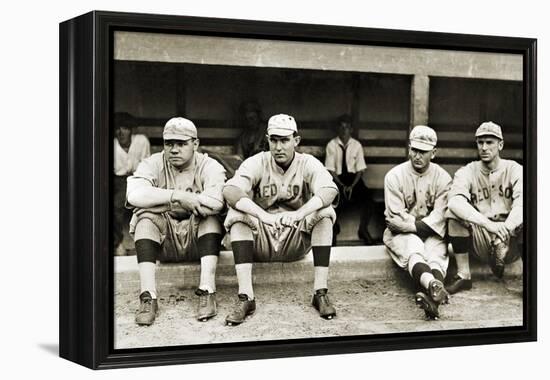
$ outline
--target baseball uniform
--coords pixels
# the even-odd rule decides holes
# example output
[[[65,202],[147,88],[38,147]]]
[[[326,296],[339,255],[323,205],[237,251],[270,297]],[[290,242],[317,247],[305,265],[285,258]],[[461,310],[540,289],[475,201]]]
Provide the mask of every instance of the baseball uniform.
[[[436,233],[423,240],[414,233],[405,233],[395,234],[386,228],[383,237],[383,241],[394,261],[402,268],[407,268],[410,255],[419,254],[432,268],[435,264],[445,275],[448,265],[448,259],[445,239],[446,231],[446,224],[445,213],[447,206],[447,194],[450,188],[451,178],[449,174],[437,164],[430,163],[428,169],[423,173],[416,172],[409,160],[393,168],[386,174],[384,184],[385,203],[386,207],[385,214],[386,218],[400,217],[409,218],[423,222]]]
[[[128,193],[141,186],[151,186],[166,189],[182,190],[199,194],[199,198],[211,199],[222,204],[224,202],[222,192],[225,180],[225,170],[218,162],[204,154],[195,152],[192,164],[182,171],[178,171],[167,162],[164,152],[159,152],[141,162],[133,176],[128,178]],[[170,210],[159,212],[155,209],[135,209],[130,225],[130,233],[133,234],[138,221],[145,218],[150,220],[160,229],[162,249],[160,261],[178,261],[199,260],[197,249],[198,218],[186,210],[171,204]],[[208,201],[200,203],[208,204]]]
[[[290,167],[285,171],[275,163],[270,152],[261,152],[245,160],[231,179],[227,182],[227,186],[233,185],[245,191],[255,203],[268,212],[273,213],[297,210],[313,197],[321,188],[331,188],[337,190],[330,174],[318,160],[309,154],[296,153]],[[335,211],[331,205],[314,212],[301,221],[297,228],[285,228],[279,232],[274,227],[261,223],[255,218],[230,207],[225,222],[225,226],[228,231],[235,222],[242,222],[249,226],[255,235],[254,244],[254,260],[259,261],[291,261],[299,259],[307,253],[311,246],[310,238],[311,230],[320,219],[327,217],[334,223],[336,218]]]
[[[512,231],[511,248],[505,261],[510,262],[516,260],[521,254],[517,246],[518,240],[521,236],[521,231],[523,223],[523,166],[514,161],[500,158],[498,166],[491,171],[480,161],[474,161],[459,169],[455,174],[449,194],[449,199],[455,196],[463,196],[479,212],[491,220],[505,223],[509,231]],[[457,220],[471,231],[473,253],[483,261],[487,263],[495,236],[482,227],[462,221],[448,209],[446,217]]]

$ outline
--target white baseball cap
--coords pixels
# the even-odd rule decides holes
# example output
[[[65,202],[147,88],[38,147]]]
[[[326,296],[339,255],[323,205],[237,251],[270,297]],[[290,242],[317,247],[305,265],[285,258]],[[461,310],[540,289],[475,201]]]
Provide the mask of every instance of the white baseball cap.
[[[433,150],[437,143],[437,136],[435,131],[431,128],[427,126],[423,125],[416,125],[412,130],[409,137],[411,147],[420,150],[424,151],[428,151]]]
[[[297,125],[295,119],[291,116],[284,114],[278,114],[273,116],[269,119],[267,129],[267,133],[270,137],[272,135],[283,136],[287,136],[297,133]]]
[[[180,117],[176,117],[167,121],[164,128],[163,135],[163,140],[183,140],[185,141],[193,138],[197,139],[197,130],[193,122],[187,119]]]
[[[497,124],[491,121],[489,121],[481,124],[476,131],[475,136],[476,137],[490,135],[498,138],[503,141],[503,137],[501,127]]]

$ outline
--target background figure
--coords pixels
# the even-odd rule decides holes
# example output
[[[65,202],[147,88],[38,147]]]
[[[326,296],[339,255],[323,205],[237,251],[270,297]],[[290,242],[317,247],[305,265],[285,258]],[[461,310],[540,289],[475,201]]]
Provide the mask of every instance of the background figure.
[[[428,318],[435,319],[439,318],[439,305],[447,299],[448,295],[443,284],[448,266],[445,213],[447,206],[447,195],[451,181],[450,175],[437,164],[431,163],[436,153],[437,136],[434,130],[426,126],[417,126],[410,132],[409,153],[409,160],[393,168],[385,175],[384,190],[386,209],[385,213],[387,226],[383,239],[389,253],[397,265],[408,272],[420,290],[415,296],[416,303],[423,308]]]
[[[236,154],[240,156],[243,160],[260,152],[269,150],[266,138],[266,123],[263,119],[261,107],[256,101],[246,101],[241,104],[239,108],[239,125],[238,127],[243,129],[243,131],[237,140],[235,148]]]
[[[488,262],[492,271],[497,278],[502,278],[506,264],[514,261],[520,257],[523,251],[522,227],[523,223],[523,166],[514,161],[499,158],[504,145],[502,132],[500,126],[490,121],[481,124],[475,134],[480,160],[472,162],[456,171],[449,195],[449,203],[447,211],[449,234],[457,265],[457,275],[453,278],[448,287],[450,293],[471,289],[472,285],[468,254],[472,253],[484,262]]]
[[[139,310],[135,318],[137,325],[151,325],[155,320],[158,310],[156,282],[156,261],[169,261],[176,262],[200,260],[201,269],[199,286],[196,292],[198,298],[197,319],[203,322],[217,314],[215,275],[223,229],[218,215],[224,206],[222,191],[225,180],[225,171],[219,163],[204,154],[197,152],[199,144],[196,128],[192,121],[178,116],[167,121],[163,132],[164,150],[151,156],[140,164],[134,175],[128,178],[127,200],[129,204],[135,207],[130,226],[130,231],[135,241],[141,288]]]
[[[374,210],[371,196],[367,188],[362,179],[362,176],[367,167],[365,162],[363,148],[360,142],[351,136],[353,130],[351,117],[348,115],[342,115],[337,120],[337,137],[333,138],[326,146],[326,151],[325,166],[332,176],[339,189],[340,197],[336,211],[338,215],[351,206],[360,207],[360,220],[358,230],[358,237],[368,244],[372,244],[372,240],[368,231],[369,215]],[[334,225],[333,240],[333,246],[336,241],[336,237],[340,230],[340,226],[338,222]]]
[[[114,142],[114,165],[113,188],[114,189],[113,206],[114,213],[113,218],[113,239],[115,255],[126,255],[126,250],[122,244],[124,236],[124,229],[128,229],[128,225],[131,215],[131,211],[125,207],[126,195],[127,177],[133,174],[140,162],[144,159],[150,156],[150,143],[146,136],[141,134],[133,134],[133,129],[136,125],[135,119],[128,113],[115,113],[114,118],[115,135]]]

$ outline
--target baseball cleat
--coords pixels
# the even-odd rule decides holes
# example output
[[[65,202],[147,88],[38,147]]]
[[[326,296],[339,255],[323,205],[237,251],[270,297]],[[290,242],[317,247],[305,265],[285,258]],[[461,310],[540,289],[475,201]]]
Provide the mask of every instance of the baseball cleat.
[[[505,266],[505,259],[509,250],[509,246],[504,243],[500,243],[493,247],[491,254],[489,258],[489,264],[492,271],[495,276],[499,279],[503,277]]]
[[[255,312],[256,308],[255,299],[250,300],[246,294],[239,294],[237,303],[234,309],[231,313],[226,316],[226,324],[229,326],[238,325],[245,321],[246,316],[251,315]]]
[[[158,313],[158,304],[156,299],[152,299],[152,297],[149,291],[146,291],[140,294],[140,306],[138,311],[135,317],[136,324],[141,325],[152,325]]]
[[[328,290],[326,289],[320,289],[316,290],[313,296],[312,301],[312,305],[315,309],[319,311],[320,316],[325,319],[330,320],[335,316],[336,316],[336,312],[335,308],[331,304],[327,294]]]
[[[213,317],[217,315],[217,306],[216,297],[215,293],[210,293],[206,290],[199,289],[195,290],[195,294],[199,297],[198,303],[197,316],[197,320],[204,322]]]
[[[449,294],[454,294],[459,292],[463,290],[471,290],[472,288],[472,280],[470,279],[464,279],[459,276],[460,275],[455,275],[452,280],[452,281],[449,285],[445,287]]]
[[[436,279],[432,279],[429,284],[428,289],[429,294],[433,301],[437,303],[438,305],[442,303],[448,303],[449,295],[442,282]]]
[[[424,310],[425,314],[428,319],[435,320],[439,319],[438,304],[433,301],[431,297],[423,292],[418,292],[415,296],[415,301],[418,307],[422,308]]]

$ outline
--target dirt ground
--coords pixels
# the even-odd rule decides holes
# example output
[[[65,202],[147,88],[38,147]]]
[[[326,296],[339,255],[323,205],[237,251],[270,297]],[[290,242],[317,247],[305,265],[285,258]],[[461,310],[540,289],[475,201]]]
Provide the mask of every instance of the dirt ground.
[[[440,306],[441,319],[437,321],[426,321],[422,310],[414,305],[414,291],[405,277],[389,280],[369,281],[365,280],[331,282],[329,296],[337,310],[336,318],[328,321],[320,318],[316,310],[311,305],[311,283],[275,284],[261,284],[255,286],[257,308],[256,313],[239,326],[225,326],[225,317],[233,306],[236,299],[237,288],[233,286],[218,287],[217,291],[218,315],[207,322],[198,322],[195,318],[197,299],[192,288],[180,288],[160,289],[160,312],[153,326],[137,326],[134,322],[134,316],[138,306],[138,291],[115,294],[115,349],[129,348],[285,339],[405,332],[511,326],[522,325],[522,279],[509,279],[505,281],[490,279],[475,281],[473,290],[453,295],[449,304]]]

